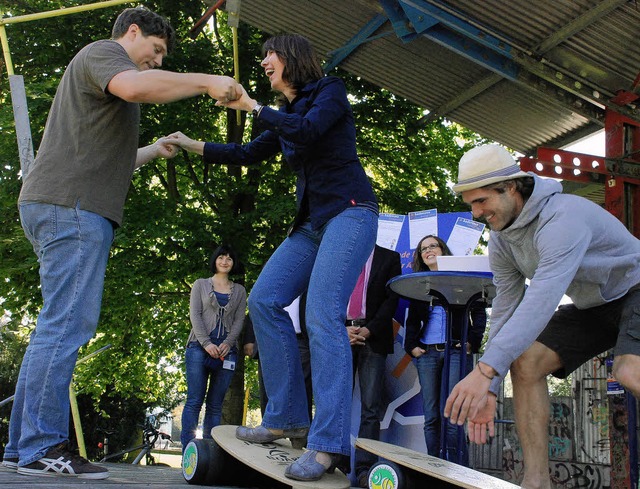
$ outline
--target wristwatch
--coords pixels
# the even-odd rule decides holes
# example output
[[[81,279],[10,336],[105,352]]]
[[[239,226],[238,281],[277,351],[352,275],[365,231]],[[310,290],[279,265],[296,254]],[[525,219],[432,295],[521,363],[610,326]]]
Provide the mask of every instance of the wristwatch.
[[[254,107],[251,112],[253,117],[257,117],[259,116],[262,109],[263,109],[263,105],[262,105],[259,103],[257,103]]]

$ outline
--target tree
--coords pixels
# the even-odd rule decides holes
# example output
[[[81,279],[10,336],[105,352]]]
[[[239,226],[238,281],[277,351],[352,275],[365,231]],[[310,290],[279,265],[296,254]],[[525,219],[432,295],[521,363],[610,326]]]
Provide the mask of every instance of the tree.
[[[294,177],[279,158],[247,169],[205,164],[200,158],[182,153],[172,161],[155,160],[135,173],[126,206],[124,224],[117,232],[107,271],[101,318],[96,337],[81,351],[82,355],[111,343],[111,349],[76,369],[75,381],[88,423],[99,413],[105,426],[118,424],[124,412],[129,418],[151,406],[172,407],[184,398],[183,355],[190,326],[188,318],[190,285],[205,274],[207,259],[217,243],[229,242],[237,249],[245,264],[244,284],[249,291],[265,261],[282,240],[295,212]],[[338,70],[353,97],[360,155],[385,212],[400,213],[437,207],[441,213],[460,209],[460,203],[446,186],[460,157],[478,137],[458,126],[439,119],[422,128],[415,123],[423,114],[422,109],[350,74]],[[6,313],[0,327],[0,370],[10,376],[14,385],[20,357],[10,349],[24,347],[29,329],[33,328],[40,304],[37,262],[21,230],[16,204],[20,186],[18,155],[6,77],[0,95],[0,128],[5,136],[0,142],[0,201],[3,206],[0,241],[0,300]],[[122,7],[115,7],[11,26],[7,29],[16,73],[24,75],[35,148],[39,144],[50,104],[62,72],[73,55],[90,40],[109,37],[111,25]],[[163,69],[232,75],[231,37],[224,12],[218,14],[216,32],[206,31],[192,41],[187,33],[205,9],[204,2],[157,0],[145,5],[169,18],[180,38],[176,52],[166,58]],[[148,144],[159,136],[180,130],[195,138],[211,141],[248,140],[253,134],[244,116],[242,130],[235,126],[235,112],[216,108],[209,98],[199,97],[166,105],[142,105],[140,145]],[[259,101],[270,102],[274,97],[259,65],[261,45],[266,35],[242,23],[239,30],[241,82]],[[5,2],[0,14],[22,15],[85,2],[34,0]],[[236,379],[224,417],[227,422],[240,422],[242,395],[242,375]],[[7,410],[0,412],[3,423],[9,415]],[[128,402],[136,407],[133,411],[122,406]]]

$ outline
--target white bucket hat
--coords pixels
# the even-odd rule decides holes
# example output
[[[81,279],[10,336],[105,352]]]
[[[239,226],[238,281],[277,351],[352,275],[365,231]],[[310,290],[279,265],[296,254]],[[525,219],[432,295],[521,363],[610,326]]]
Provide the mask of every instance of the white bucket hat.
[[[490,184],[513,179],[530,176],[530,174],[522,171],[510,153],[504,147],[493,144],[475,147],[464,154],[459,163],[458,182],[452,188],[454,192],[458,193],[483,187]]]

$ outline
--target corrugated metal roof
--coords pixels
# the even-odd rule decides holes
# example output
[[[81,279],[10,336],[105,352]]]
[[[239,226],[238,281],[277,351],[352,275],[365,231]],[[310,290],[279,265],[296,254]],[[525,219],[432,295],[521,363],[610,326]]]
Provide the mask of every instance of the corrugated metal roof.
[[[559,147],[601,129],[604,123],[604,109],[619,90],[631,90],[640,69],[640,11],[635,1],[611,0],[600,1],[576,0],[541,1],[523,0],[455,0],[451,1],[421,0],[242,0],[239,19],[267,32],[297,32],[307,36],[328,60],[332,52],[345,46],[377,15],[385,16],[386,21],[369,40],[355,47],[351,53],[339,62],[340,67],[396,94],[524,154],[534,154],[538,146]],[[635,120],[640,120],[636,106],[628,105],[620,110]],[[498,60],[492,67],[486,66],[494,57]]]

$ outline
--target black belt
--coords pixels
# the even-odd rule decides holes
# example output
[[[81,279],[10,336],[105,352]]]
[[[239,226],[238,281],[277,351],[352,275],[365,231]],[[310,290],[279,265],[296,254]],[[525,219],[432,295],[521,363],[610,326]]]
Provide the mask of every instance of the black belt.
[[[367,324],[366,319],[348,319],[345,321],[345,325],[348,326],[363,326]]]
[[[440,352],[444,352],[446,347],[446,343],[432,344],[422,344],[421,342],[421,347],[427,352],[431,350],[434,350]],[[452,349],[461,349],[461,344],[459,343],[457,343],[451,346]]]

